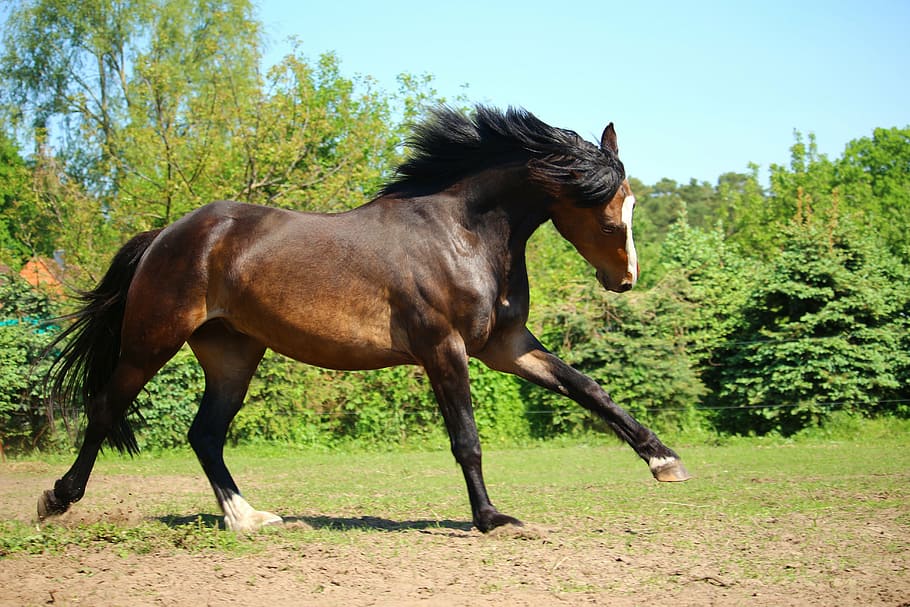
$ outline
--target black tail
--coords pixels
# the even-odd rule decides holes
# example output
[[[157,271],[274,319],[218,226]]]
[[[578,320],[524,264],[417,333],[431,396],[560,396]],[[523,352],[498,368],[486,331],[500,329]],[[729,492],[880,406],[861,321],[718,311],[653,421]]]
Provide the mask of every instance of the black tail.
[[[127,242],[116,254],[107,272],[95,289],[78,295],[84,306],[71,317],[76,320],[55,339],[47,351],[53,352],[60,344],[64,343],[45,380],[45,391],[50,405],[55,402],[70,405],[81,403],[89,420],[93,417],[94,398],[110,379],[120,355],[122,325],[128,291],[138,265],[143,255],[161,230],[154,230],[139,234]],[[108,442],[121,452],[138,453],[138,445],[128,420],[125,416],[108,434]]]

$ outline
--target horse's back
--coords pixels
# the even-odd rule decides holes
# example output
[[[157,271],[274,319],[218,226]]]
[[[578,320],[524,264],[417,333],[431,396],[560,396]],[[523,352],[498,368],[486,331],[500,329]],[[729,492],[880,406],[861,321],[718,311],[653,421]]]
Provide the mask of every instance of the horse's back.
[[[388,269],[371,255],[366,255],[346,219],[339,215],[310,214],[221,200],[197,209],[164,230],[147,253],[131,295],[134,310],[146,317],[157,317],[188,337],[200,326],[217,318],[227,323],[232,329],[254,337],[264,345],[299,360],[321,366],[337,368],[370,368],[410,362],[405,350],[397,340],[389,303]],[[180,314],[165,321],[164,316],[178,309]]]

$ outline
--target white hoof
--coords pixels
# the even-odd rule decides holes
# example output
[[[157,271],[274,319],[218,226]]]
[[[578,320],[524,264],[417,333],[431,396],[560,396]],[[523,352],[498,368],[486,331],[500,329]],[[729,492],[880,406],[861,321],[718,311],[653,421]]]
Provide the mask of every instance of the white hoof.
[[[265,526],[283,524],[283,519],[279,516],[270,512],[254,510],[240,495],[234,495],[228,500],[221,504],[225,514],[224,519],[226,528],[235,532],[255,532]]]
[[[279,516],[269,512],[263,511],[253,511],[241,520],[232,519],[225,515],[225,526],[232,531],[239,533],[253,532],[259,530],[263,527],[271,525],[279,525],[283,523],[283,519]]]
[[[665,458],[652,457],[649,461],[649,467],[655,479],[662,482],[679,482],[689,480],[691,476],[683,465],[681,461],[672,457],[663,457]]]

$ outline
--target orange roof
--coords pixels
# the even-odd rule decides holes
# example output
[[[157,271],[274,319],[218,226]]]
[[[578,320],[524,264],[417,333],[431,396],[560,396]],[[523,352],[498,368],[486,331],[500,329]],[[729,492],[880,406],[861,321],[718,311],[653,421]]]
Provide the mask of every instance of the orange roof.
[[[24,280],[34,287],[41,288],[55,294],[62,295],[64,291],[61,279],[64,272],[62,268],[51,258],[39,257],[34,257],[25,264],[19,274]]]

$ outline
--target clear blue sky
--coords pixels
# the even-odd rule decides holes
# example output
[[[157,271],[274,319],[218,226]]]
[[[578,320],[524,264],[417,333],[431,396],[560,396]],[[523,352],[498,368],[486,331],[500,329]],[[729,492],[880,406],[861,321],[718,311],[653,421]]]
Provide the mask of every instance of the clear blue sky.
[[[469,100],[499,106],[523,106],[547,122],[596,140],[608,120],[616,122],[621,154],[629,174],[651,184],[664,176],[685,183],[691,178],[713,182],[725,171],[746,171],[749,161],[759,164],[765,172],[770,164],[787,164],[795,130],[816,135],[820,151],[832,158],[840,156],[849,140],[871,135],[874,127],[910,126],[910,0],[716,2],[562,1],[307,0],[258,0],[268,45],[266,64],[274,63],[291,49],[288,37],[298,37],[305,55],[314,59],[326,51],[336,52],[345,76],[370,75],[389,91],[397,90],[395,77],[402,72],[434,75],[437,92],[451,99],[465,92]]]

